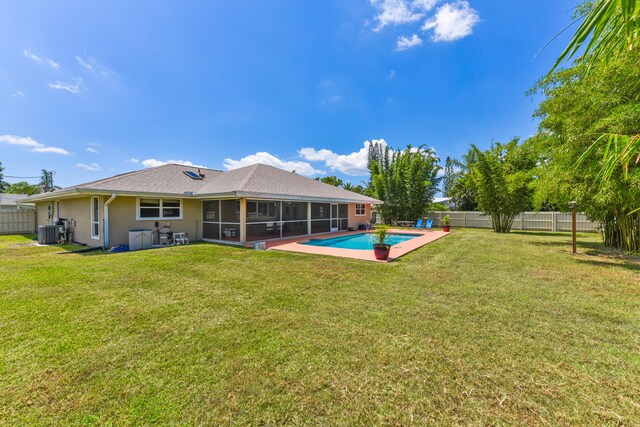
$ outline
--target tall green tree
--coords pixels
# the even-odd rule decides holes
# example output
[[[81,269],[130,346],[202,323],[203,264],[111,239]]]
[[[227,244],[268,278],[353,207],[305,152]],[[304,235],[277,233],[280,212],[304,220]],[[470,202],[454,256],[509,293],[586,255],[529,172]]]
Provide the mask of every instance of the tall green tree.
[[[2,162],[0,162],[0,193],[5,192],[6,192],[6,188],[8,185],[9,184],[5,181],[4,180],[4,167],[2,166]]]
[[[467,172],[457,178],[450,189],[449,196],[455,205],[456,210],[465,211],[475,211],[479,207],[474,197],[473,188]]]
[[[601,223],[605,245],[629,252],[640,251],[640,218],[636,210],[640,204],[640,166],[632,164],[612,169],[607,179],[602,179],[602,170],[607,165],[608,145],[598,143],[602,135],[612,133],[629,135],[640,132],[640,78],[637,71],[640,67],[640,52],[632,51],[621,54],[605,63],[595,64],[587,73],[585,69],[590,66],[583,62],[571,68],[559,71],[538,83],[533,91],[544,96],[535,114],[540,120],[539,133],[526,143],[535,145],[542,159],[538,167],[534,201],[539,206],[546,201],[566,210],[568,201],[575,199],[591,219]]]
[[[53,175],[55,172],[53,171],[42,169],[41,172],[40,186],[41,186],[43,192],[47,192],[54,191],[55,189],[53,179]]]
[[[446,197],[450,197],[458,210],[467,211],[474,211],[478,208],[473,194],[471,181],[469,178],[469,165],[475,162],[475,156],[473,151],[469,151],[464,155],[462,160],[448,158],[446,163],[450,168],[450,174],[445,173],[443,180],[448,183],[443,185],[443,193]]]
[[[558,59],[551,71],[555,71],[563,61],[579,56],[578,63],[583,65],[580,70],[585,76],[604,67],[626,54],[640,52],[640,0],[598,0],[585,2],[580,9],[582,21],[569,43]],[[596,152],[603,153],[603,164],[598,174],[600,178],[598,185],[607,185],[616,169],[622,168],[627,172],[630,165],[640,164],[640,131],[637,129],[627,134],[614,131],[601,134],[585,151],[584,156],[587,157]],[[581,156],[580,161],[585,159]]]
[[[345,182],[347,183],[342,184],[342,188],[348,191],[354,191],[355,186],[349,182]]]
[[[321,178],[319,177],[315,178],[315,180],[323,182],[327,184],[332,185],[337,187],[341,187],[344,181],[340,179],[335,176],[327,176]]]
[[[455,159],[453,159],[449,156],[446,157],[444,171],[442,182],[442,192],[445,197],[450,197],[450,193],[453,185],[456,179]]]
[[[359,185],[354,185],[349,182],[345,182],[347,183],[342,184],[342,188],[346,190],[354,192],[360,194],[366,194],[366,189],[363,185],[357,184]]]
[[[438,188],[439,179],[436,175],[441,168],[438,164],[439,160],[432,149],[421,146],[415,149],[408,145],[405,150],[392,152],[386,146],[383,155],[371,160],[370,167],[373,196],[385,202],[378,208],[386,223],[401,220],[414,220],[425,214]]]
[[[16,194],[20,194],[33,195],[38,194],[42,192],[42,190],[40,186],[36,184],[30,184],[25,181],[21,181],[21,182],[10,184],[6,187],[6,193]]]
[[[531,207],[532,192],[530,185],[533,180],[533,173],[536,163],[535,156],[528,147],[520,145],[517,138],[506,144],[495,143],[487,151],[482,151],[473,144],[471,150],[476,160],[469,167],[469,177],[474,198],[478,203],[478,208],[491,217],[493,230],[500,233],[506,233],[510,231],[514,220],[518,215]]]
[[[555,71],[563,61],[573,58],[580,54],[578,61],[587,65],[585,72],[589,72],[591,68],[603,62],[607,62],[626,52],[640,49],[637,42],[640,38],[640,1],[634,0],[598,0],[584,2],[578,10],[578,21],[582,21],[566,47],[557,60],[551,71]]]

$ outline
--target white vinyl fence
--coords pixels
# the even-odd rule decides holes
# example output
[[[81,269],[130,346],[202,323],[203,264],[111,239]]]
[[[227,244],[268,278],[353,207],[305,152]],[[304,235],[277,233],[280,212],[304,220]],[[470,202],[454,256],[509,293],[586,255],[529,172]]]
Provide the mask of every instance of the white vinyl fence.
[[[34,210],[22,210],[13,209],[9,210],[0,210],[0,234],[32,234],[36,232],[36,217],[35,219],[36,211]]]
[[[516,217],[513,223],[512,230],[519,230],[564,231],[571,231],[572,223],[571,213],[557,212],[526,212]],[[450,224],[452,227],[473,228],[492,228],[491,217],[480,212],[468,211],[441,211],[437,212],[429,212],[424,218],[434,219],[433,226],[438,227],[442,225],[442,219],[445,215],[449,215],[450,219]],[[585,214],[581,213],[577,213],[576,218],[576,227],[578,232],[594,232],[598,231],[599,224],[588,220]]]

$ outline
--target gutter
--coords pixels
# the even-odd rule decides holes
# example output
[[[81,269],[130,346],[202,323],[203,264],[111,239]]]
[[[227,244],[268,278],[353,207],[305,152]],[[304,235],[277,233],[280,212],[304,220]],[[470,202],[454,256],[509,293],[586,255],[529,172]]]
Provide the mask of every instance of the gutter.
[[[305,196],[299,195],[293,195],[270,193],[262,193],[241,191],[243,192],[236,192],[236,197],[241,197],[272,200],[299,201],[308,201],[322,203],[348,203],[383,204],[382,201],[364,196],[368,200],[346,198],[332,197]]]
[[[116,197],[116,193],[112,193],[111,197],[105,202],[104,207],[104,217],[103,222],[104,220],[103,241],[103,249],[107,249],[109,246],[109,206],[113,201]]]
[[[133,191],[117,191],[117,195],[124,196],[194,199],[196,200],[209,199],[242,198],[242,197],[273,200],[308,201],[323,203],[337,202],[340,203],[367,203],[379,205],[385,202],[364,195],[365,200],[352,198],[307,196],[267,193],[241,191],[217,193],[199,193],[195,192],[175,193],[157,193]],[[116,191],[101,190],[86,188],[71,188],[33,196],[23,199],[22,202],[31,203],[43,201],[50,201],[76,197],[83,194],[92,195],[115,196]]]

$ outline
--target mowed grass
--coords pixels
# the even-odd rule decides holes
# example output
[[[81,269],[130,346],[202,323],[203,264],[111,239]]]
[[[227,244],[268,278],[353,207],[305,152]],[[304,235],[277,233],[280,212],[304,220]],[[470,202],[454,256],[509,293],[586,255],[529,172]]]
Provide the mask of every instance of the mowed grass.
[[[260,251],[206,244],[118,254],[58,254],[61,248],[24,246],[31,241],[21,236],[0,237],[0,423],[7,425],[62,424],[135,425],[164,424],[428,424],[631,425],[640,423],[640,264],[637,258],[601,253],[598,235],[580,234],[580,255],[571,255],[569,234],[533,233],[496,234],[485,230],[455,230],[452,234],[389,264],[275,251]]]

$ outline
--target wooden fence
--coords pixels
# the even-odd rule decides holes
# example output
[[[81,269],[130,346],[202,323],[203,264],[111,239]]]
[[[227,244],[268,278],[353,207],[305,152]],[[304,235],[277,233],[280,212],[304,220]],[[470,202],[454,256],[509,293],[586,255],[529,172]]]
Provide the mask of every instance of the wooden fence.
[[[564,231],[571,231],[572,224],[571,213],[557,212],[525,212],[514,219],[512,230],[519,230]],[[439,211],[437,212],[429,212],[424,218],[434,219],[433,226],[438,227],[442,225],[442,219],[445,215],[449,215],[450,219],[450,224],[452,227],[473,228],[492,228],[491,217],[480,212],[468,211]],[[577,213],[576,220],[576,227],[578,232],[597,232],[600,224],[588,220],[585,214],[581,213]]]
[[[0,210],[0,234],[32,234],[36,232],[36,210],[22,210],[12,209],[10,210]]]

